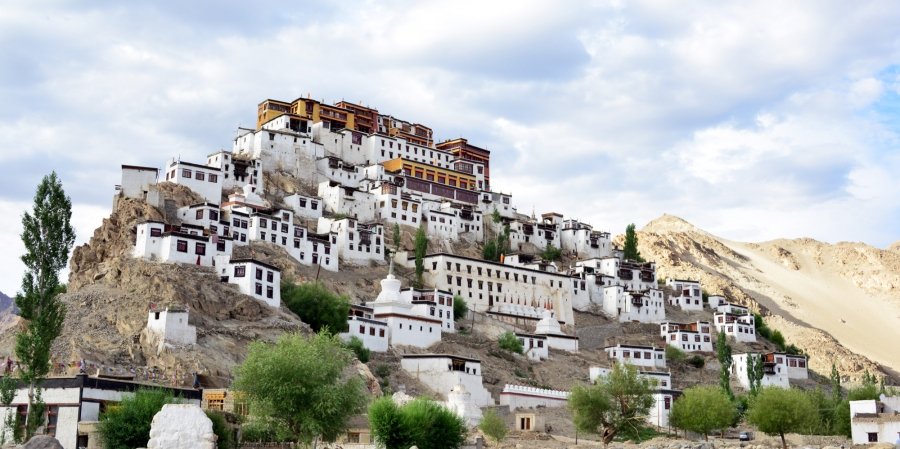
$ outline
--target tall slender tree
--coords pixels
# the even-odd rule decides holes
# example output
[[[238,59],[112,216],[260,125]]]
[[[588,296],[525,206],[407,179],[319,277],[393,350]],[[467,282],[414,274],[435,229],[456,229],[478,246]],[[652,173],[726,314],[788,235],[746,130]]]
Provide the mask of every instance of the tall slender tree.
[[[414,245],[415,247],[415,275],[416,277],[415,282],[419,288],[423,287],[424,279],[423,281],[424,267],[424,258],[426,254],[428,241],[424,225],[419,227],[416,233]]]
[[[26,419],[26,429],[35,428],[30,422],[35,399],[35,388],[39,386],[40,380],[49,374],[51,345],[61,332],[65,314],[65,308],[57,297],[60,290],[59,273],[67,264],[69,252],[76,238],[71,223],[71,200],[67,197],[55,172],[43,178],[36,191],[32,213],[27,212],[22,216],[23,231],[21,236],[26,252],[21,258],[26,268],[22,283],[22,292],[16,296],[16,304],[20,311],[20,315],[26,322],[25,327],[17,334],[15,350],[20,366],[20,376],[28,385],[28,411]]]
[[[720,386],[725,393],[730,399],[734,400],[734,395],[730,385],[730,370],[732,362],[732,348],[728,343],[727,338],[724,332],[719,332],[716,345],[717,357],[721,367],[720,370]]]
[[[638,249],[638,241],[634,224],[630,223],[626,228],[624,246],[623,250],[625,259],[640,262],[644,261]]]
[[[748,380],[750,385],[750,392],[751,396],[756,397],[761,388],[761,383],[764,376],[764,363],[761,355],[748,354],[747,367],[746,366]]]

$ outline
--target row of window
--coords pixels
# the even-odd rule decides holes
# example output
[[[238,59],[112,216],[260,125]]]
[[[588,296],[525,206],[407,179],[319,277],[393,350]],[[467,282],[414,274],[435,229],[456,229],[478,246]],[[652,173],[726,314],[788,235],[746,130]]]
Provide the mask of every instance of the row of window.
[[[654,359],[652,352],[648,351],[640,351],[622,350],[622,358],[631,358],[640,359],[642,358],[650,360]],[[659,353],[661,354],[656,354],[656,359],[663,359],[663,354]],[[614,349],[612,352],[612,356],[615,357],[617,356],[617,350]]]
[[[201,171],[193,171],[189,169],[182,169],[182,178],[189,179],[194,179],[198,181],[203,181],[208,180],[208,182],[214,183],[218,182],[218,174],[211,173],[207,174]],[[166,174],[166,180],[175,179],[176,177],[176,173],[174,169],[170,172]]]
[[[267,282],[274,282],[274,272],[270,270],[264,270],[261,268],[255,268],[255,278],[262,281],[264,273]],[[246,266],[239,265],[235,266],[234,273],[234,277],[246,277]]]
[[[211,221],[218,221],[219,219],[219,212],[220,211],[211,209],[208,214]],[[196,211],[195,218],[198,220],[202,220],[204,217],[204,209],[199,209]]]

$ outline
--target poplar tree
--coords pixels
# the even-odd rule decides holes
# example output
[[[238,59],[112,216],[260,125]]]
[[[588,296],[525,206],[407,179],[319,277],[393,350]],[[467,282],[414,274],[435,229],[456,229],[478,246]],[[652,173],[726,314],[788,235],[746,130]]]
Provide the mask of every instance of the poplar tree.
[[[764,376],[764,364],[762,355],[748,354],[747,366],[746,369],[749,382],[751,396],[756,397],[761,388],[761,383]]]
[[[627,225],[626,229],[623,252],[624,252],[623,259],[639,262],[645,262],[638,249],[638,241],[634,223]]]
[[[719,332],[717,339],[716,347],[717,353],[717,357],[721,367],[720,370],[720,386],[725,393],[730,399],[734,400],[734,395],[731,389],[730,382],[730,370],[732,362],[732,348],[727,342],[727,338],[724,332]]]
[[[31,414],[35,403],[35,391],[41,380],[49,374],[51,345],[61,332],[65,314],[65,308],[57,297],[60,292],[59,272],[66,266],[69,252],[74,242],[75,234],[71,225],[71,199],[67,197],[55,172],[53,172],[41,181],[36,190],[32,213],[25,212],[22,218],[23,230],[21,237],[27,251],[21,258],[26,268],[22,283],[22,291],[15,299],[25,326],[16,336],[15,352],[20,366],[20,376],[28,385],[28,412],[26,416],[26,430],[37,427],[30,420],[37,418]]]
[[[416,278],[415,281],[418,288],[422,288],[424,283],[423,279],[424,269],[424,260],[427,250],[427,244],[428,244],[426,232],[424,226],[420,226],[416,233],[414,245],[415,253],[415,274]]]

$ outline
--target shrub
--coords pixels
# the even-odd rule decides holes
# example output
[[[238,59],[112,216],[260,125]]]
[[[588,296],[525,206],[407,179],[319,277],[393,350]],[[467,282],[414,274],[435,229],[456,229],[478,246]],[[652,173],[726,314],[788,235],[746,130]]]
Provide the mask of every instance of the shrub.
[[[347,321],[350,304],[349,298],[332,293],[320,282],[311,282],[297,285],[286,281],[281,284],[281,297],[287,308],[297,315],[303,322],[309,324],[315,333],[327,327],[333,332],[339,333],[347,331]]]
[[[484,413],[481,421],[479,427],[482,432],[497,443],[501,442],[507,434],[508,430],[505,421],[498,415],[494,409],[487,409]]]
[[[705,360],[702,356],[698,355],[694,355],[689,358],[688,357],[687,363],[695,368],[699,369],[704,367],[705,365]]]
[[[521,341],[516,337],[514,333],[507,331],[500,336],[498,342],[500,348],[507,351],[522,354],[524,353],[524,347]]]
[[[736,412],[735,405],[721,389],[716,386],[698,386],[686,389],[682,397],[676,400],[671,411],[671,420],[673,425],[680,428],[702,434],[707,441],[708,435],[711,431],[723,429],[730,425]]]
[[[369,408],[368,414],[371,430],[378,444],[388,449],[405,449],[414,445],[421,448],[446,449],[457,449],[465,442],[466,428],[465,422],[452,411],[433,401],[425,399],[417,399],[401,406],[396,405],[391,398],[384,397],[374,401]]]
[[[363,363],[367,363],[370,358],[370,350],[366,348],[362,340],[356,336],[352,336],[349,342],[346,343],[346,347],[352,351],[356,356],[359,361]]]
[[[375,366],[375,375],[379,377],[384,378],[388,377],[391,373],[391,369],[390,368],[387,364],[381,363]]]
[[[551,261],[555,261],[560,259],[562,255],[562,250],[548,243],[546,247],[542,253],[541,252],[541,256],[544,260]]]
[[[665,356],[667,361],[678,363],[684,361],[687,357],[684,351],[672,345],[667,345],[665,349]]]
[[[457,295],[453,299],[454,303],[453,306],[454,320],[458,320],[462,319],[466,315],[468,311],[468,307],[466,302],[461,296]]]
[[[205,412],[207,416],[212,422],[214,434],[218,437],[216,445],[217,449],[234,449],[234,435],[223,414],[213,411],[206,410]]]
[[[105,448],[110,449],[129,449],[137,447],[146,447],[149,440],[150,425],[155,414],[159,412],[165,404],[178,402],[171,393],[163,390],[147,389],[140,389],[132,396],[123,398],[119,404],[110,407],[100,418],[98,429]]]

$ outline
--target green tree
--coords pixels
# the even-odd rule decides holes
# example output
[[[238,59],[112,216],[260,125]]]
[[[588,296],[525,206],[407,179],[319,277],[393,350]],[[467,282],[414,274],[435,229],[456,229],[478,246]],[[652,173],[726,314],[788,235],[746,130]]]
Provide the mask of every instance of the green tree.
[[[347,322],[350,306],[350,301],[348,297],[331,293],[322,282],[309,282],[298,285],[288,281],[283,281],[281,285],[281,298],[287,308],[293,312],[304,322],[311,326],[314,332],[327,328],[335,332],[343,332],[347,330]]]
[[[18,384],[18,383],[15,379],[8,375],[4,375],[3,377],[0,377],[0,407],[6,408],[6,413],[3,419],[3,424],[6,429],[14,429],[18,426],[15,425],[15,415],[10,407],[11,404],[14,399]],[[6,443],[7,432],[0,432],[0,446],[4,446]]]
[[[755,397],[758,393],[761,387],[761,383],[764,376],[764,364],[762,355],[752,354],[748,354],[746,370],[750,386],[750,393],[752,397]]]
[[[217,437],[216,445],[216,449],[232,449],[235,447],[234,436],[233,432],[227,422],[226,418],[222,413],[214,411],[206,410],[205,413],[212,423],[214,433]]]
[[[508,429],[505,421],[497,414],[495,410],[491,408],[486,410],[483,414],[482,420],[479,424],[479,429],[496,443],[501,443],[508,433]]]
[[[98,428],[105,449],[129,449],[141,447],[147,447],[152,420],[155,414],[159,412],[165,404],[177,403],[178,399],[166,390],[154,389],[140,389],[130,396],[124,396],[121,402],[108,408],[100,417]]]
[[[66,195],[56,173],[52,172],[41,181],[36,190],[32,213],[26,212],[22,218],[23,230],[21,238],[26,250],[21,259],[26,268],[22,283],[22,292],[14,298],[25,326],[16,336],[15,352],[19,362],[21,379],[28,384],[28,414],[26,420],[26,429],[34,428],[36,423],[29,423],[35,398],[35,389],[43,378],[49,374],[51,345],[61,332],[65,314],[65,307],[57,298],[59,290],[59,272],[66,266],[69,252],[74,242],[75,234],[71,224],[71,201]]]
[[[366,348],[362,340],[356,336],[352,336],[347,344],[346,342],[346,347],[353,352],[358,360],[363,363],[367,363],[370,358],[370,350]]]
[[[436,402],[420,398],[398,407],[390,398],[384,397],[373,402],[368,413],[371,429],[377,443],[387,449],[405,449],[414,445],[421,448],[448,449],[457,449],[465,442],[466,426],[462,418]]]
[[[562,255],[562,250],[548,243],[541,255],[542,258],[547,261],[556,261],[560,259]]]
[[[841,380],[840,375],[834,363],[832,363],[831,371],[830,376],[830,388],[831,398],[834,403],[840,402],[842,395]]]
[[[640,262],[644,261],[638,249],[638,239],[636,234],[635,225],[632,223],[627,226],[626,229],[623,252],[624,250],[624,259]]]
[[[500,223],[502,219],[501,214],[495,207],[491,215],[492,217],[492,221],[495,223]]]
[[[399,224],[395,223],[393,227],[393,236],[395,251],[399,251],[400,246],[402,242],[401,230]]]
[[[734,400],[734,395],[730,383],[730,370],[732,362],[732,349],[724,332],[720,332],[717,337],[716,350],[718,360],[720,364],[720,369],[719,384],[723,391],[730,399]]]
[[[599,378],[593,386],[575,386],[569,395],[568,405],[573,415],[573,420],[578,430],[599,435],[604,444],[609,444],[618,434],[639,434],[644,425],[645,418],[654,402],[652,395],[653,381],[639,376],[636,369],[630,365],[615,364],[609,375]]]
[[[812,420],[811,427],[803,434],[818,435],[828,435],[832,433],[833,426],[834,410],[835,403],[820,387],[806,391],[805,393],[813,407],[817,412],[817,419]]]
[[[674,363],[679,363],[685,361],[687,357],[686,353],[679,348],[673,345],[667,345],[665,349],[665,356],[667,361]]]
[[[453,299],[453,306],[454,320],[459,320],[465,317],[468,312],[468,306],[466,301],[460,295],[455,295]]]
[[[338,337],[325,332],[310,336],[295,334],[283,334],[275,344],[258,341],[251,344],[246,359],[236,368],[233,388],[245,394],[250,403],[251,418],[257,418],[272,422],[273,427],[284,430],[294,441],[306,444],[320,441],[332,441],[345,429],[349,418],[363,410],[366,400],[362,379],[357,376],[345,377],[341,373],[351,364],[354,357],[344,346]]]
[[[423,276],[424,272],[424,258],[426,254],[428,242],[426,232],[424,226],[418,228],[415,237],[415,241],[414,245],[415,249],[415,275],[416,277],[415,282],[418,288],[422,288],[424,284]]]
[[[781,332],[777,330],[771,332],[771,336],[769,339],[780,351],[784,351],[786,343],[785,339]]]
[[[764,387],[751,403],[747,416],[747,420],[761,431],[770,435],[777,435],[781,437],[783,449],[788,449],[784,434],[794,432],[802,432],[811,427],[811,421],[817,416],[817,412],[807,396],[802,391],[795,389],[785,389],[774,387]]]
[[[499,253],[497,249],[497,243],[496,239],[488,239],[485,243],[482,249],[482,256],[483,260],[494,261],[499,261]]]
[[[520,354],[524,354],[524,346],[522,342],[518,339],[514,333],[507,331],[500,335],[498,342],[499,347],[504,350]]]
[[[675,401],[672,407],[670,418],[672,425],[679,428],[702,434],[708,441],[708,433],[729,427],[737,411],[734,404],[722,390],[714,386],[697,386],[685,390],[683,395]]]

